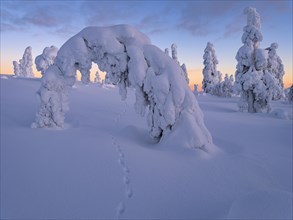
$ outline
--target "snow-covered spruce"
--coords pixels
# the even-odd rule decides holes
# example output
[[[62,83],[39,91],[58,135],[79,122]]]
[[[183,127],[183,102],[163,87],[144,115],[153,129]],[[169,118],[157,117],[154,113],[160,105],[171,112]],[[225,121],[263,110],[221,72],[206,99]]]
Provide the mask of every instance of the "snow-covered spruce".
[[[224,81],[221,82],[214,85],[213,91],[213,95],[215,95],[221,97],[232,97],[234,92],[234,79],[232,74],[229,78],[227,73],[225,76]]]
[[[171,46],[172,55],[172,59],[176,61],[178,64],[179,65],[180,65],[180,61],[179,63],[178,58],[177,46],[174,42]],[[189,83],[189,79],[187,69],[185,64],[183,63],[181,66],[182,71],[181,72],[181,73],[184,77],[188,85]],[[169,50],[167,47],[165,50],[165,53],[169,55]]]
[[[189,83],[189,79],[187,69],[185,64],[183,63],[181,66],[182,72],[185,79],[187,83],[188,85]]]
[[[172,59],[173,59],[179,64],[180,64],[178,60],[177,53],[177,46],[174,42],[171,46],[172,55]]]
[[[16,77],[21,76],[21,66],[20,65],[17,61],[13,61],[14,70],[14,74]]]
[[[39,55],[35,58],[36,69],[39,71],[41,71],[42,76],[46,70],[47,70],[50,64],[51,66],[54,62],[55,57],[57,56],[58,48],[52,45],[52,46],[44,48],[43,53]]]
[[[76,70],[80,70],[82,77],[82,82],[88,83],[92,62],[97,63],[101,71],[105,71],[112,83],[118,85],[121,97],[124,101],[127,95],[127,87],[132,85],[136,90],[136,97],[135,108],[136,112],[144,116],[148,107],[148,114],[147,119],[151,137],[158,141],[167,136],[166,140],[171,140],[179,137],[184,140],[184,146],[200,148],[212,145],[212,139],[210,134],[204,124],[203,114],[192,92],[189,88],[184,78],[180,73],[182,71],[179,65],[162,51],[151,43],[148,37],[129,25],[118,25],[110,27],[87,27],[67,41],[60,49],[53,65],[49,66],[42,78],[42,84],[38,94],[40,95],[41,103],[40,111],[37,113],[36,122],[32,125],[35,127],[64,127],[64,115],[68,108],[68,89],[75,83]]]
[[[33,78],[34,76],[32,68],[33,63],[32,60],[32,49],[30,46],[25,49],[22,59],[19,60],[19,64],[17,61],[13,61],[14,71],[15,76],[22,77]]]
[[[289,103],[293,103],[293,85],[292,85],[287,89],[285,91],[286,99],[287,99]]]
[[[268,71],[275,77],[277,81],[277,85],[274,88],[273,93],[273,97],[271,97],[275,100],[278,100],[282,98],[284,98],[284,88],[283,77],[285,73],[284,70],[284,66],[282,63],[282,61],[279,56],[278,56],[276,51],[278,47],[278,44],[276,43],[272,43],[270,47],[266,49],[266,50],[270,51],[268,53]]]
[[[260,16],[255,8],[249,7],[244,10],[245,15],[247,13],[247,25],[243,28],[244,32],[242,36],[242,43],[244,44],[238,51],[236,57],[238,63],[236,67],[236,77],[235,81],[236,87],[241,94],[241,100],[238,105],[240,110],[243,111],[247,110],[251,113],[260,112],[263,110],[271,111],[270,102],[277,85],[277,81],[271,72],[267,69],[268,63],[268,51],[259,48],[259,45],[263,38],[262,34],[260,30],[261,25],[260,20]]]
[[[218,61],[215,52],[214,46],[212,43],[208,42],[206,48],[205,47],[203,58],[204,60],[203,65],[204,63],[203,76],[202,87],[204,92],[207,93],[213,94],[213,90],[215,85],[221,82],[222,78],[222,76],[221,72],[217,71],[217,67]]]

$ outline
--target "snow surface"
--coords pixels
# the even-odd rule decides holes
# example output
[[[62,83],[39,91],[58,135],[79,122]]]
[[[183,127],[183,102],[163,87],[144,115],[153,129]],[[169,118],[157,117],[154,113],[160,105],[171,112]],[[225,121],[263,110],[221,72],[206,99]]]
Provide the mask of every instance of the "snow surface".
[[[65,219],[146,218],[169,219],[173,218],[188,219],[209,219],[226,218],[230,219],[285,218],[292,219],[292,104],[286,104],[280,101],[272,101],[272,107],[278,115],[287,114],[289,119],[279,119],[273,114],[257,113],[253,114],[238,112],[237,98],[221,98],[201,94],[197,97],[199,104],[205,115],[205,123],[213,136],[214,143],[218,146],[218,152],[211,157],[205,151],[180,147],[185,140],[175,137],[172,142],[163,142],[155,145],[148,136],[146,121],[134,112],[135,94],[134,89],[128,89],[128,101],[121,101],[117,87],[108,85],[100,86],[96,84],[82,85],[77,81],[70,95],[70,111],[66,118],[66,129],[61,130],[45,129],[31,129],[30,125],[34,118],[38,101],[35,93],[41,84],[40,79],[7,78],[9,79],[1,78],[1,219]]]

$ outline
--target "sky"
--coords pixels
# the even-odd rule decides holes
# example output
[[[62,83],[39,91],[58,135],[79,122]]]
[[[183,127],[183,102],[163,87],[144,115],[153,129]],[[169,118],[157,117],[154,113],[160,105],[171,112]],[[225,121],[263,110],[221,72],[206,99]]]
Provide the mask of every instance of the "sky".
[[[251,6],[256,8],[261,16],[263,39],[259,47],[266,48],[272,43],[277,42],[279,46],[277,52],[283,62],[285,69],[284,83],[286,88],[293,83],[292,65],[292,0],[286,1],[281,0],[275,1],[230,1],[149,1],[62,1],[26,1],[0,0],[1,14],[1,53],[0,74],[13,74],[13,68],[12,61],[21,59],[26,46],[32,46],[33,58],[42,53],[43,48],[53,45],[59,48],[71,37],[87,26],[109,26],[119,24],[127,24],[132,25],[148,36],[152,43],[163,50],[170,47],[172,43],[178,44],[178,61],[186,64],[190,80],[190,85],[198,84],[201,88],[203,63],[203,55],[207,42],[213,42],[219,62],[217,69],[224,74],[234,75],[237,62],[235,58],[237,51],[242,45],[241,38],[246,21],[246,17],[243,12],[246,7]],[[33,66],[35,76],[41,76]]]

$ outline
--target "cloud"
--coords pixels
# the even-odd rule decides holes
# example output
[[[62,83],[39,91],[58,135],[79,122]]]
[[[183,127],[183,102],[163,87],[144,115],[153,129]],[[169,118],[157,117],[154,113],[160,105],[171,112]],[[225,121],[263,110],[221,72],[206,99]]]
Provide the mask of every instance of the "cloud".
[[[44,9],[40,9],[28,14],[27,14],[21,19],[28,24],[30,23],[31,24],[42,27],[49,27],[58,26],[60,22],[58,21],[58,17]]]
[[[68,2],[54,2],[54,3],[43,1],[13,1],[9,2],[2,2],[1,14],[3,15],[3,19],[1,19],[1,31],[10,31],[22,29],[24,31],[31,31],[31,28],[39,28],[43,31],[48,31],[54,29],[59,29],[63,26],[69,26],[71,23],[73,17],[76,12],[74,6],[73,8],[74,2],[68,5]]]
[[[128,4],[124,2],[118,1],[113,2],[111,1],[86,1],[82,3],[80,8],[81,12],[85,17],[85,21],[86,25],[94,25],[101,26],[119,24],[122,22],[132,22],[136,20],[135,18],[137,17],[139,8],[141,7],[139,2],[128,2]]]
[[[171,29],[172,28],[168,25],[167,16],[163,16],[160,14],[153,14],[143,17],[137,26],[137,28],[144,31],[148,34],[152,34],[150,35],[156,34],[160,34],[165,32]]]
[[[193,2],[189,2],[182,8],[181,12],[181,16],[178,23],[178,28],[185,30],[195,36],[207,36],[215,32],[219,32],[217,23],[218,24],[224,17],[230,15],[228,14],[235,5],[235,1],[208,1],[204,2],[198,1]]]
[[[228,23],[225,27],[224,37],[226,38],[228,37],[232,37],[242,32],[244,23],[244,18],[243,14],[239,14],[235,19],[232,19],[232,22]]]
[[[10,24],[5,23],[1,22],[1,31],[0,29],[1,32],[12,31],[16,31],[20,30],[20,29]]]

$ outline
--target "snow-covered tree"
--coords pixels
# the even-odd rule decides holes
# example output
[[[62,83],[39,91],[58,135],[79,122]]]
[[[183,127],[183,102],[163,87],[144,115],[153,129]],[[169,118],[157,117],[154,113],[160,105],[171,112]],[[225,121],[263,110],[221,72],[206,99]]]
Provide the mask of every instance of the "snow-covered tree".
[[[184,77],[188,85],[189,83],[189,79],[187,69],[185,64],[183,63],[181,66],[181,68],[183,72]]]
[[[259,45],[263,38],[260,28],[261,28],[260,17],[258,13],[255,8],[249,7],[244,10],[244,12],[247,16],[247,25],[243,28],[244,32],[242,36],[242,43],[244,44],[238,51],[236,57],[238,63],[236,67],[236,87],[241,94],[241,100],[238,106],[241,111],[248,110],[249,113],[260,112],[264,109],[270,110],[270,101],[272,98],[274,89],[275,89],[277,81],[276,80],[272,73],[270,73],[267,67],[268,65],[268,51],[259,48]]]
[[[54,63],[54,60],[57,55],[58,52],[58,48],[52,45],[52,46],[44,48],[43,53],[35,58],[36,69],[39,71],[41,71],[42,76],[43,75],[45,71],[46,71],[48,67]]]
[[[293,85],[292,85],[287,89],[285,90],[286,98],[287,99],[289,103],[293,103]]]
[[[186,83],[184,78],[180,73],[181,69],[179,65],[175,62],[161,50],[151,44],[148,37],[131,26],[125,25],[118,25],[110,27],[88,27],[69,39],[60,49],[53,65],[48,68],[42,77],[42,84],[38,93],[41,100],[41,105],[36,117],[36,122],[31,126],[36,127],[63,127],[65,113],[68,109],[68,94],[69,88],[73,86],[76,79],[76,71],[79,70],[82,76],[82,82],[87,83],[89,80],[90,70],[93,62],[97,64],[101,71],[105,71],[112,83],[117,85],[122,99],[127,98],[127,86],[135,88],[136,101],[135,106],[136,112],[143,115],[148,112],[147,119],[151,137],[157,141],[162,140],[171,143],[180,137],[184,141],[183,146],[202,148],[208,149],[212,144],[212,138],[204,123],[203,114],[194,95]]]
[[[174,42],[171,46],[172,55],[172,59],[176,61],[180,66],[182,70],[181,74],[184,76],[187,83],[188,85],[189,83],[189,79],[187,69],[185,64],[183,63],[181,66],[180,63],[178,60],[178,57],[177,46]],[[165,50],[165,53],[169,55],[169,50],[167,47]]]
[[[14,75],[18,77],[19,76],[21,76],[21,69],[20,65],[17,61],[13,61],[14,71]]]
[[[179,64],[180,64],[178,60],[177,53],[177,46],[174,42],[171,46],[172,55],[172,59],[174,60]]]
[[[25,49],[22,59],[19,60],[19,63],[16,62],[18,61],[13,61],[14,69],[15,76],[26,77],[31,78],[35,77],[34,76],[32,68],[33,63],[32,60],[32,49],[30,46]]]
[[[198,90],[198,85],[196,84],[194,84],[194,87],[193,94],[197,97],[199,93]]]
[[[204,60],[203,65],[204,63],[203,76],[202,87],[204,92],[213,94],[213,90],[215,85],[221,82],[222,75],[218,70],[217,72],[217,67],[218,61],[216,56],[214,47],[212,43],[208,42],[206,48],[205,47],[203,58]]]
[[[100,76],[99,71],[96,71],[95,76],[94,82],[100,84],[101,84],[101,80]]]
[[[170,56],[169,55],[169,48],[165,48],[165,51],[164,51],[166,55]]]
[[[26,48],[22,59],[20,61],[21,70],[23,78],[24,77],[29,77],[33,78],[34,76],[32,68],[33,64],[32,53],[32,49],[30,46]]]
[[[225,77],[223,82],[222,83],[222,89],[221,93],[222,92],[221,96],[224,97],[232,97],[233,93],[233,78],[232,74],[229,78],[227,73],[226,75],[225,73]]]
[[[284,88],[283,77],[285,73],[284,72],[284,66],[282,63],[282,61],[279,56],[278,56],[276,51],[278,47],[278,44],[276,43],[272,43],[270,47],[266,49],[266,50],[270,51],[268,53],[268,71],[276,78],[277,82],[277,86],[275,88],[274,86],[273,97],[274,100],[278,100],[284,97]]]

